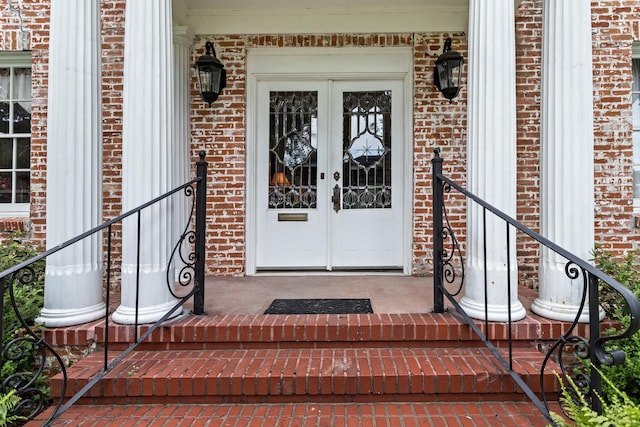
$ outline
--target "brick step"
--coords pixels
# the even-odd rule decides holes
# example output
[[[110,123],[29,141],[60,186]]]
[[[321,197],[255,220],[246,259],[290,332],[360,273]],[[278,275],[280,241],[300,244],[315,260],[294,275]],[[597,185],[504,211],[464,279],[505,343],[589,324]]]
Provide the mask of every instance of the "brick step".
[[[211,405],[207,404],[147,405],[76,405],[63,414],[54,425],[82,425],[87,427],[113,425],[122,425],[124,419],[128,425],[189,426],[240,426],[245,427],[298,426],[473,426],[540,427],[549,425],[534,405],[526,402],[387,402],[383,403],[350,403],[250,404],[243,405],[227,404]],[[26,426],[31,427],[40,426],[50,415],[50,409]]]
[[[296,402],[319,401],[325,402],[433,400],[517,400],[523,398],[518,388],[489,351],[483,348],[441,348],[429,349],[407,348],[363,348],[359,349],[282,349],[137,351],[130,354],[97,385],[86,394],[83,403],[120,404],[150,403],[275,402]],[[514,370],[519,373],[535,392],[539,390],[538,371],[544,356],[534,349],[516,348],[514,352]],[[67,397],[72,395],[101,370],[103,361],[101,354],[92,354],[68,369]],[[52,396],[60,395],[62,379],[58,374],[51,381]],[[546,384],[555,385],[550,367]]]
[[[334,347],[339,344],[343,347],[387,347],[399,344],[403,346],[434,347],[478,346],[482,345],[469,326],[455,313],[434,314],[430,313],[412,314],[295,315],[234,315],[184,316],[170,322],[156,330],[139,348],[151,350],[285,348],[309,348]],[[103,320],[79,327],[59,328],[45,331],[45,340],[55,347],[101,345],[105,343],[107,326]],[[524,319],[512,325],[511,335],[515,346],[531,346],[531,342],[557,339],[571,324],[550,321],[530,314]],[[136,335],[134,326],[109,324],[109,334],[110,350],[122,350],[135,340]],[[498,346],[504,344],[509,336],[508,324],[491,322],[489,326],[488,335]],[[138,337],[148,330],[147,324],[138,327]],[[578,325],[577,334],[582,335],[587,332],[583,325]],[[484,331],[485,325],[478,320],[477,325]]]

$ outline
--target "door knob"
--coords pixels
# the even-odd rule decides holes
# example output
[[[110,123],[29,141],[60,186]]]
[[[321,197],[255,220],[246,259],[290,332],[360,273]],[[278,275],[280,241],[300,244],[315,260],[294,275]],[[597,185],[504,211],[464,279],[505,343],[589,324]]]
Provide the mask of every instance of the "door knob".
[[[334,172],[333,176],[335,181],[339,181],[340,177],[340,173],[337,171],[335,172]]]

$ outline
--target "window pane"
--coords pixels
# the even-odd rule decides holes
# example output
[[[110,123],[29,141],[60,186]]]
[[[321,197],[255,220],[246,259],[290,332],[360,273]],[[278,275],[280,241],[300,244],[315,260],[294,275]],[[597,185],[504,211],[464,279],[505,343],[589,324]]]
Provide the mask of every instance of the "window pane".
[[[30,133],[31,113],[30,114],[31,106],[31,102],[17,102],[13,104],[14,108],[14,118],[13,133]]]
[[[640,198],[640,58],[632,58],[632,73],[633,77],[632,90],[632,104],[633,126],[634,130],[633,135],[633,188],[634,198]]]
[[[13,140],[9,138],[2,138],[0,141],[0,169],[12,169],[13,149]]]
[[[31,68],[14,68],[13,86],[12,95],[12,100],[30,100],[31,96]]]
[[[10,112],[9,103],[0,101],[0,133],[9,133]]]
[[[633,123],[633,128],[636,129],[640,129],[640,93],[633,93],[632,96],[632,101]]]
[[[10,81],[10,69],[6,68],[0,68],[0,101],[8,100],[9,89]]]
[[[8,209],[14,212],[13,204],[28,204],[30,197],[30,152],[32,73],[30,68],[21,60],[19,66],[13,66],[11,62],[3,62],[0,68],[0,212],[4,212]]]
[[[30,191],[30,176],[29,172],[16,172],[16,203],[29,203]]]
[[[634,198],[640,198],[640,167],[638,166],[634,166],[633,169],[634,186],[633,188]]]
[[[11,174],[10,172],[0,172],[0,203],[11,203],[11,193],[12,189]]]
[[[30,165],[30,138],[18,138],[17,141],[16,169],[29,169]]]
[[[633,134],[633,178],[634,198],[640,198],[640,131],[634,131]]]

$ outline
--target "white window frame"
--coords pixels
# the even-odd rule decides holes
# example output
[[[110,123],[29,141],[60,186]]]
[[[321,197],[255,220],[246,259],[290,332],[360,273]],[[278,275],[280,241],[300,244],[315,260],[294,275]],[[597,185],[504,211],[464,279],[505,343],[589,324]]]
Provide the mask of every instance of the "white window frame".
[[[32,68],[32,59],[30,51],[21,51],[17,52],[0,52],[0,68]],[[30,203],[0,203],[0,218],[9,217],[26,217],[29,215]],[[23,138],[29,138],[31,141],[31,132],[27,133],[1,133],[0,138],[12,139]],[[11,169],[0,169],[3,172],[11,171],[12,173],[21,172],[30,172],[30,169],[18,169],[16,163],[16,152],[14,147],[13,158],[13,163]],[[0,100],[11,104],[15,101],[12,98],[13,94],[9,93],[8,98]],[[16,195],[12,194],[12,197]]]

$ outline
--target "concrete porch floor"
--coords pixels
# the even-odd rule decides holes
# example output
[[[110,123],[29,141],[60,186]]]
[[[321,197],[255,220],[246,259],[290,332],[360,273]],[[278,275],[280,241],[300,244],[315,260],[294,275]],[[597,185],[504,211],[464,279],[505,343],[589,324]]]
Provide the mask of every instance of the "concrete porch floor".
[[[275,298],[370,298],[374,313],[427,313],[433,310],[433,280],[431,276],[422,277],[386,274],[304,275],[264,275],[238,277],[207,277],[205,285],[205,310],[209,315],[226,314],[262,314]]]

